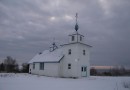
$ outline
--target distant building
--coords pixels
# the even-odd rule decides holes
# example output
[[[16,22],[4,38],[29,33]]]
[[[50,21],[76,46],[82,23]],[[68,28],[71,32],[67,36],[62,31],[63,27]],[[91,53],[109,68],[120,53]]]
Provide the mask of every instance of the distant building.
[[[84,43],[85,39],[84,36],[78,33],[78,29],[77,18],[76,19],[75,32],[69,35],[69,43],[61,45],[62,46],[58,48],[54,42],[52,46],[49,50],[42,51],[44,52],[39,53],[33,58],[29,62],[29,73],[33,74],[49,76],[60,77],[72,77],[76,78],[83,77],[89,77],[90,75],[90,58],[89,60],[90,52],[90,48],[91,46]],[[77,14],[76,15],[77,17]]]

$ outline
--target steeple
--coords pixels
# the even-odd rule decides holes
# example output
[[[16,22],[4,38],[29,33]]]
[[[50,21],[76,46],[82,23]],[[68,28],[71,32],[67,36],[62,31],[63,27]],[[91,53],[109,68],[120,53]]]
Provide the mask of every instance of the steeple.
[[[77,22],[78,14],[77,12],[76,14],[75,18],[76,16],[76,22],[75,29],[77,32],[79,27]]]
[[[69,35],[69,43],[78,43],[76,42],[84,43],[84,36],[78,33],[78,29],[79,29],[77,18],[78,18],[78,13],[76,13],[76,17],[75,15],[76,19],[75,30],[77,31]]]

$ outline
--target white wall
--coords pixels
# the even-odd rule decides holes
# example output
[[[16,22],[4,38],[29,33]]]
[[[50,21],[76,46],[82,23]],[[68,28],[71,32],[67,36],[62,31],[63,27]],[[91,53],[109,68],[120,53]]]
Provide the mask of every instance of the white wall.
[[[33,69],[33,65],[31,63],[30,68],[31,70],[32,68],[31,73],[34,74],[42,75],[49,76],[59,76],[59,72],[58,71],[59,67],[59,63],[44,63],[44,70],[40,70],[40,63],[35,63],[35,69]]]
[[[60,75],[64,77],[75,77],[76,73],[75,75],[76,71],[75,73],[76,67],[75,63],[76,64],[77,63],[73,61],[77,58],[77,54],[76,56],[77,52],[76,54],[77,50],[76,47],[77,49],[77,45],[75,44],[73,45],[69,45],[63,46],[63,51],[65,52],[63,52],[65,56],[64,57],[62,61],[61,62],[61,67],[62,69],[60,71]],[[71,49],[71,55],[68,55],[68,50]],[[71,69],[68,69],[68,65],[70,62],[71,65]]]
[[[63,59],[60,63],[44,63],[44,70],[40,70],[40,66],[39,66],[40,64],[39,63],[35,63],[35,69],[33,69],[33,64],[30,64],[31,73],[34,74],[36,74],[48,76],[53,76],[68,77],[80,77],[82,76],[81,71],[81,67],[83,66],[87,66],[87,77],[90,76],[90,64],[89,57],[90,47],[87,46],[79,43],[74,44],[66,45],[62,47],[63,51],[64,56],[65,55]],[[71,55],[68,55],[68,50],[71,49]],[[71,69],[68,69],[68,64],[70,63],[71,65]],[[83,50],[87,51],[86,52],[86,55],[83,55]]]
[[[79,64],[79,70],[77,71],[81,72],[81,68],[83,66],[87,66],[87,77],[91,76],[90,75],[90,47],[86,46],[87,45],[78,44],[80,48],[78,48],[79,53],[78,51],[79,58],[79,62],[78,60]],[[85,50],[85,55],[83,55],[83,50]],[[81,75],[81,74],[80,72],[80,77]]]
[[[32,73],[32,67],[33,67],[32,63],[30,64],[29,65],[29,73]]]
[[[91,75],[90,74],[90,70],[89,55],[89,47],[88,47],[85,45],[78,43],[76,44],[72,44],[63,46],[63,49],[65,56],[61,62],[59,63],[61,63],[60,68],[60,75],[63,77],[81,77],[81,67],[83,66],[87,66],[87,76]],[[68,63],[71,63],[71,69],[68,69]],[[68,51],[70,48],[72,52],[71,51],[71,55],[68,55]],[[86,52],[86,55],[83,55],[83,50],[87,51]]]

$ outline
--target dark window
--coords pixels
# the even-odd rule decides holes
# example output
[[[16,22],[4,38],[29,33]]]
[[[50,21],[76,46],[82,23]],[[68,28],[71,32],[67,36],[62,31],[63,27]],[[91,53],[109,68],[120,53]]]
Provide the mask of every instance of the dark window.
[[[71,64],[68,64],[68,69],[71,69]]]
[[[83,66],[81,69],[82,73],[83,71]]]
[[[71,49],[69,49],[68,52],[69,56],[71,53]]]
[[[35,63],[33,63],[33,69],[35,69]]]
[[[82,36],[80,36],[80,41],[82,41]]]
[[[85,55],[86,54],[84,49],[83,51],[83,55]]]
[[[40,70],[44,70],[44,62],[41,62],[40,65]]]
[[[74,41],[74,36],[72,36],[72,41]]]

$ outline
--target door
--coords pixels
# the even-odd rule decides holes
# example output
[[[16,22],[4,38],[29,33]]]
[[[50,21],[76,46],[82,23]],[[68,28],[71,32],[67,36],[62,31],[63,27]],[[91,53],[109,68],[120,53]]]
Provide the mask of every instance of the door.
[[[84,77],[88,76],[87,75],[87,66],[82,66],[81,69],[81,75]]]

